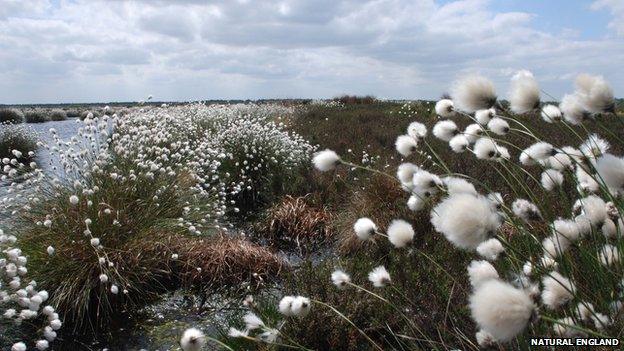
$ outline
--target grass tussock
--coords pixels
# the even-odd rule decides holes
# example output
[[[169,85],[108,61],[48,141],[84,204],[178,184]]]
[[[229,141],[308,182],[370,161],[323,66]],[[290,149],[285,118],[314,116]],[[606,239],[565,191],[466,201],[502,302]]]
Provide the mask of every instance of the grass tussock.
[[[25,112],[25,122],[28,123],[44,123],[49,121],[50,119],[49,115],[43,110],[39,109],[33,109],[35,110],[30,110]]]
[[[271,245],[288,248],[296,248],[300,250],[306,250],[310,249],[316,245],[324,242],[332,237],[332,232],[330,227],[331,215],[324,207],[317,207],[310,204],[310,199],[306,197],[299,197],[285,196],[282,201],[276,204],[266,211],[265,218],[257,228],[258,235],[267,241]]]
[[[24,116],[23,112],[17,109],[11,108],[4,108],[0,109],[0,124],[16,124],[23,123],[24,121]]]
[[[64,110],[60,109],[54,109],[49,112],[49,119],[52,121],[62,121],[67,119],[68,117],[67,113]]]
[[[23,156],[18,158],[18,162],[24,162],[32,158],[28,154],[35,151],[38,149],[36,136],[33,132],[22,125],[6,125],[0,124],[0,159],[5,158],[11,159],[16,157],[12,150],[19,150]]]

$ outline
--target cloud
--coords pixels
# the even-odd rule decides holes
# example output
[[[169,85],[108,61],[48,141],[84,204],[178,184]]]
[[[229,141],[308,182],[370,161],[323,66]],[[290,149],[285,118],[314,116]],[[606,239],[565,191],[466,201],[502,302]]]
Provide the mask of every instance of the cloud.
[[[592,3],[591,7],[593,10],[608,9],[613,17],[613,20],[609,23],[609,27],[616,31],[618,35],[624,36],[624,2],[620,0],[597,0]]]
[[[0,103],[132,100],[151,94],[162,100],[174,100],[225,98],[329,97],[342,93],[372,94],[394,98],[434,98],[445,92],[455,78],[463,74],[478,72],[488,75],[505,91],[510,74],[519,69],[531,69],[550,94],[561,95],[571,88],[571,78],[580,71],[606,75],[611,80],[617,93],[624,90],[624,78],[617,65],[624,57],[623,38],[615,37],[580,40],[568,29],[553,34],[536,28],[534,13],[496,11],[492,0],[460,0],[441,4],[433,0],[285,0],[275,1],[217,0],[209,2],[195,0],[166,1],[162,0],[126,1],[66,0],[51,2],[44,0],[1,0],[0,26]],[[619,1],[599,0],[591,8],[608,8],[614,16],[623,14]]]

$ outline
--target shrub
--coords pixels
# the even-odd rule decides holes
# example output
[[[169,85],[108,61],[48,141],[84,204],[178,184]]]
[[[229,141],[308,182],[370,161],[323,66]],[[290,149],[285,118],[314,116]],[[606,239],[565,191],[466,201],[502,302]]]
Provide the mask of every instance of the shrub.
[[[49,117],[45,112],[45,111],[38,109],[34,109],[36,110],[30,110],[25,113],[25,119],[26,123],[43,123],[49,121]]]
[[[52,121],[62,121],[67,119],[68,117],[67,113],[63,110],[59,109],[53,109],[49,114],[49,119]]]
[[[3,108],[4,109],[0,109],[0,123],[4,123],[5,124],[10,123],[14,124],[23,123],[24,121],[24,115],[21,111],[17,109],[13,109]]]
[[[77,118],[81,116],[81,114],[80,110],[76,109],[69,109],[67,110],[66,111],[66,116],[69,118]]]

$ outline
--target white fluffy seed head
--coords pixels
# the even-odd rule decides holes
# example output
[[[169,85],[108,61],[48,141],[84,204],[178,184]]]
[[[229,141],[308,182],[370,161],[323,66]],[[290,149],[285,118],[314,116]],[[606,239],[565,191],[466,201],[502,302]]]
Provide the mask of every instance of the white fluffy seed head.
[[[607,244],[600,248],[598,255],[598,258],[601,264],[608,267],[620,262],[620,253],[617,247],[610,244]]]
[[[454,112],[454,105],[452,100],[448,99],[442,99],[438,101],[437,101],[435,105],[435,108],[436,114],[444,118],[448,118],[453,116]]]
[[[181,338],[180,343],[182,350],[187,351],[199,351],[205,346],[206,342],[206,338],[204,334],[198,329],[194,328],[190,328],[185,330]]]
[[[455,122],[448,120],[442,120],[434,125],[433,132],[434,136],[444,141],[449,142],[453,137],[459,133],[459,130]]]
[[[474,75],[476,76],[467,76],[456,81],[452,86],[451,93],[456,108],[467,113],[472,113],[479,110],[492,108],[496,102],[497,97],[493,83],[488,79],[484,77]]]
[[[449,176],[442,178],[442,181],[447,190],[448,194],[466,193],[471,194],[476,196],[478,194],[473,184],[460,177],[455,177]]]
[[[375,233],[378,229],[375,223],[369,218],[364,217],[359,219],[354,223],[354,227],[353,227],[357,237],[362,240],[367,240],[371,238]]]
[[[483,137],[478,139],[475,143],[473,151],[478,159],[487,160],[492,160],[497,159],[500,155],[500,148],[491,138]]]
[[[538,108],[540,103],[540,91],[539,86],[532,73],[525,70],[523,70],[516,73],[511,80],[511,88],[509,97],[511,110],[515,113],[520,114],[529,112]]]
[[[402,184],[406,185],[411,186],[412,181],[414,174],[420,170],[421,169],[417,166],[411,163],[403,163],[398,167],[397,172],[397,177],[400,181]]]
[[[534,220],[540,220],[542,217],[541,213],[538,207],[534,204],[525,199],[516,199],[512,204],[512,210],[514,214],[523,220],[527,222]]]
[[[591,195],[584,198],[580,199],[575,202],[574,209],[580,209],[583,215],[589,219],[593,226],[601,226],[604,222],[607,217],[607,210],[606,203],[599,197],[595,195]]]
[[[311,303],[309,299],[305,297],[301,296],[298,296],[293,299],[291,307],[292,315],[299,317],[305,317],[310,311],[311,307]]]
[[[518,289],[507,283],[494,279],[482,283],[475,290],[470,299],[470,305],[471,313],[473,318],[480,328],[490,334],[496,340],[500,342],[506,342],[511,340],[525,329],[533,313],[535,307],[529,296],[522,290]]]
[[[316,153],[313,158],[313,164],[318,170],[323,172],[335,169],[340,162],[340,157],[332,150],[327,149]]]
[[[385,286],[391,283],[391,279],[390,275],[384,266],[378,266],[371,271],[368,276],[369,281],[376,287],[380,288]]]
[[[597,158],[595,168],[598,175],[598,180],[605,184],[607,188],[617,191],[624,189],[624,161],[623,159],[610,154],[605,154]]]
[[[417,151],[417,140],[412,137],[408,135],[402,135],[398,136],[395,142],[395,148],[402,156],[407,157]]]
[[[491,203],[486,197],[463,193],[460,193],[451,195],[439,203],[431,212],[431,222],[437,232],[441,233],[452,243],[456,246],[462,249],[474,250],[482,242],[495,233],[501,223],[501,219],[492,207]]]
[[[577,89],[576,94],[582,107],[591,113],[614,112],[615,104],[613,90],[602,76],[593,76],[586,74],[580,74],[575,81]]]
[[[500,254],[504,252],[504,248],[502,244],[499,240],[495,238],[491,238],[479,244],[476,249],[477,253],[487,260],[494,261],[497,259]]]
[[[538,142],[533,144],[527,148],[523,150],[520,156],[520,161],[523,165],[528,166],[536,165],[538,161],[543,161],[552,156],[556,154],[556,151],[552,145],[548,143],[544,142]]]
[[[427,133],[427,129],[425,125],[421,123],[417,122],[411,122],[407,129],[407,134],[415,139],[422,139],[426,137]]]
[[[467,137],[462,134],[459,134],[455,136],[449,141],[449,145],[452,150],[457,153],[461,153],[465,151],[469,147],[470,143]]]
[[[414,235],[414,231],[412,226],[407,222],[403,220],[396,219],[391,222],[388,228],[387,232],[389,240],[396,248],[400,248],[404,247],[413,240]]]
[[[545,190],[550,191],[562,185],[564,180],[564,177],[562,173],[556,170],[552,169],[548,169],[541,173],[541,182],[542,186]]]
[[[471,144],[475,142],[479,138],[483,135],[484,131],[481,125],[476,123],[474,123],[467,126],[464,131],[463,134],[469,142]]]
[[[337,288],[342,289],[346,288],[351,281],[351,279],[349,275],[343,271],[341,270],[334,270],[336,271],[332,272],[331,277],[332,282]]]
[[[550,123],[561,121],[563,114],[560,109],[556,106],[551,104],[548,104],[543,107],[542,108],[541,113],[541,117],[545,122]]]
[[[509,125],[504,119],[497,117],[495,117],[488,122],[487,126],[489,130],[495,134],[500,135],[504,135],[508,134],[510,130],[510,126]]]
[[[557,309],[570,301],[574,296],[576,289],[573,283],[569,279],[564,277],[558,272],[552,271],[542,279],[543,288],[541,298],[545,306],[553,310]]]
[[[563,114],[565,121],[573,125],[577,125],[583,122],[584,119],[586,119],[586,113],[584,108],[579,101],[578,97],[575,95],[568,94],[563,97],[559,106],[560,109]]]
[[[280,301],[278,307],[278,311],[279,309],[280,313],[286,316],[293,316],[292,309],[292,304],[296,297],[292,296],[284,296]]]
[[[467,268],[470,282],[473,288],[476,288],[484,282],[494,279],[498,279],[499,275],[493,265],[487,261],[483,260],[479,261],[473,260]]]
[[[496,111],[493,107],[489,109],[476,110],[475,114],[475,118],[480,125],[483,126],[487,125],[491,119],[493,119],[496,115]]]

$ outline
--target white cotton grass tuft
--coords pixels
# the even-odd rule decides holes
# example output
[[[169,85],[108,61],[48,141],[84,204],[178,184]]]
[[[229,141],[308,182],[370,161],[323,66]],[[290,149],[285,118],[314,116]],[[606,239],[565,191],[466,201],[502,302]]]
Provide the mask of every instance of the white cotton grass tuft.
[[[403,185],[406,185],[411,186],[413,177],[415,173],[419,171],[420,169],[419,167],[411,163],[403,163],[398,167],[397,172],[397,177]]]
[[[438,176],[422,169],[417,172],[413,175],[412,182],[413,190],[420,195],[424,195],[426,197],[433,194],[437,193],[439,189],[443,184],[442,180]]]
[[[456,81],[451,88],[451,95],[455,104],[455,108],[468,113],[472,113],[478,110],[488,109],[494,106],[497,100],[497,96],[495,91],[494,84],[488,79],[484,77],[476,75],[464,77]]]
[[[496,279],[492,279],[479,284],[470,298],[470,308],[472,317],[481,329],[488,333],[496,340],[500,342],[506,342],[511,340],[524,330],[533,314],[535,307],[530,297],[522,290],[514,287],[510,284]]]
[[[544,189],[548,191],[551,191],[563,184],[564,178],[563,174],[559,171],[552,169],[548,169],[541,173],[541,184]]]
[[[580,209],[582,214],[587,217],[593,226],[601,226],[604,222],[607,217],[607,210],[605,201],[599,197],[595,195],[590,195],[586,197],[576,201],[573,207],[576,209]]]
[[[540,161],[540,162],[545,168],[549,168],[561,171],[569,170],[573,169],[573,162],[569,152],[576,152],[575,149],[568,147],[563,147],[562,149],[557,151],[555,155],[551,156],[544,160]]]
[[[544,276],[542,280],[543,288],[541,298],[544,305],[551,310],[556,310],[573,299],[576,289],[574,284],[568,279],[563,276],[558,272],[552,271]]]
[[[557,122],[562,120],[563,114],[560,109],[556,106],[551,104],[546,104],[548,105],[543,106],[541,112],[541,117],[545,122],[550,123]]]
[[[584,157],[588,159],[594,159],[601,156],[609,151],[610,147],[609,143],[598,135],[594,133],[589,136],[587,140],[586,140],[579,146],[579,150]]]
[[[362,240],[368,240],[377,232],[378,228],[376,224],[369,218],[364,217],[360,218],[355,222],[353,227],[357,237]]]
[[[311,303],[309,299],[305,297],[301,296],[284,296],[280,301],[278,305],[278,309],[281,314],[285,316],[289,316],[304,317],[308,314],[311,308]]]
[[[198,329],[194,328],[190,328],[185,330],[181,338],[180,343],[182,350],[187,351],[199,351],[205,346],[206,342],[206,338],[204,334]]]
[[[597,158],[595,166],[596,171],[599,176],[597,177],[599,181],[605,184],[607,188],[617,191],[624,189],[624,159],[615,156],[610,154],[605,154]]]
[[[491,203],[486,197],[463,193],[457,193],[449,196],[439,203],[431,212],[431,222],[437,232],[441,233],[453,244],[462,249],[474,250],[482,242],[486,240],[488,236],[493,235],[501,224],[501,220],[496,211],[492,208]]]
[[[581,233],[580,228],[578,224],[575,220],[562,219],[558,219],[553,222],[552,227],[552,231],[554,236],[562,236],[568,240],[572,242],[576,241],[581,238]]]
[[[471,144],[472,144],[477,141],[476,140],[482,136],[484,132],[483,128],[480,124],[474,123],[467,126],[464,131],[463,134],[469,142]]]
[[[417,140],[425,138],[427,134],[427,129],[425,125],[421,123],[417,122],[413,122],[408,125],[407,132],[408,135]]]
[[[417,140],[412,137],[408,135],[401,135],[396,138],[395,144],[395,148],[402,156],[407,157],[416,152],[418,144],[417,145]]]
[[[78,196],[74,195],[71,195],[69,198],[69,200],[70,204],[75,205],[77,205],[79,203],[79,199]]]
[[[252,312],[248,312],[243,316],[243,320],[246,326],[247,331],[248,330],[253,330],[261,328],[265,326],[264,321],[263,323],[262,319]]]
[[[538,142],[531,145],[522,151],[519,159],[522,164],[526,166],[531,166],[536,164],[540,161],[543,161],[547,159],[551,156],[553,156],[557,153],[555,149],[551,144],[544,142]]]
[[[535,78],[531,72],[525,70],[521,70],[514,75],[511,80],[511,87],[509,97],[510,105],[512,112],[519,114],[523,114],[534,110],[538,108],[540,104],[540,91],[539,86]]]
[[[602,226],[601,227],[601,231],[606,238],[616,238],[618,235],[618,229],[614,221],[609,218],[606,218]]]
[[[436,123],[433,128],[433,133],[435,137],[444,141],[449,142],[453,137],[459,133],[459,130],[455,122],[448,120],[443,120]]]
[[[323,172],[335,169],[338,164],[340,164],[341,159],[334,151],[328,149],[321,151],[315,153],[313,159],[313,163],[316,169]]]
[[[482,125],[483,126],[487,125],[490,121],[492,119],[496,116],[496,111],[494,108],[491,108],[487,109],[477,110],[475,113],[475,118],[478,124]]]
[[[454,104],[452,100],[448,99],[442,99],[438,101],[437,101],[435,105],[435,108],[436,114],[444,118],[448,118],[453,116],[454,112]]]
[[[604,266],[611,266],[615,264],[620,262],[620,253],[617,247],[610,244],[606,244],[601,248],[599,249],[598,258],[599,262]]]
[[[476,249],[477,253],[484,258],[490,261],[495,261],[501,253],[503,253],[505,250],[502,244],[499,240],[495,238],[491,238],[479,244]]]
[[[467,268],[469,279],[471,284],[473,288],[476,288],[484,282],[494,279],[498,279],[499,277],[498,273],[494,267],[490,262],[483,260],[477,261],[473,260]]]
[[[455,136],[449,141],[449,145],[451,149],[451,150],[457,153],[461,153],[467,150],[467,149],[470,144],[470,142],[467,137],[461,134],[459,134]]]
[[[479,330],[475,335],[476,340],[479,347],[484,348],[488,348],[496,344],[496,341],[493,336],[489,333],[483,330]]]
[[[600,184],[596,181],[595,177],[588,173],[582,166],[578,165],[576,168],[575,173],[577,184],[578,189],[584,192],[595,193],[600,189]]]
[[[388,238],[391,244],[398,248],[403,248],[412,241],[415,233],[411,224],[403,220],[395,219],[390,224],[387,230]]]
[[[473,150],[475,154],[478,159],[487,160],[492,160],[498,158],[500,155],[500,147],[495,143],[493,139],[486,137],[482,137],[477,140],[474,145]]]
[[[593,304],[586,302],[579,302],[574,310],[574,312],[578,320],[585,321],[589,321],[591,317],[595,312],[595,308],[594,308]]]
[[[373,284],[374,287],[382,288],[391,283],[391,279],[390,275],[384,266],[378,266],[371,271],[368,276],[369,281]]]
[[[335,270],[331,275],[331,279],[333,284],[339,289],[343,289],[347,287],[351,281],[351,279],[349,275],[343,271],[341,270]]]
[[[411,195],[408,200],[407,203],[408,208],[412,211],[416,212],[421,210],[425,207],[426,203],[426,199],[422,196],[416,195]]]
[[[559,105],[560,110],[563,114],[565,121],[573,125],[577,125],[582,123],[587,117],[586,111],[580,102],[576,95],[566,94],[562,99]]]
[[[495,134],[503,136],[504,135],[508,134],[510,130],[510,126],[509,125],[504,119],[497,117],[494,118],[488,122],[487,127],[489,130]]]
[[[516,199],[512,204],[512,212],[517,216],[526,222],[543,219],[541,213],[538,207],[534,204],[525,199]]]
[[[553,235],[546,238],[542,241],[542,247],[544,251],[545,256],[553,259],[557,258],[567,251],[570,246],[570,240],[563,236],[559,235]]]
[[[478,194],[473,184],[460,177],[447,176],[447,177],[442,178],[442,181],[447,190],[449,194],[465,193],[472,194],[476,196]]]
[[[310,311],[311,307],[311,303],[308,297],[298,296],[296,297],[295,297],[292,303],[291,308],[292,313],[294,316],[303,317],[307,316],[307,315]]]
[[[581,74],[576,79],[575,83],[577,88],[576,93],[580,103],[584,109],[592,113],[614,112],[615,106],[615,102],[613,90],[602,76],[593,76],[586,74]]]

